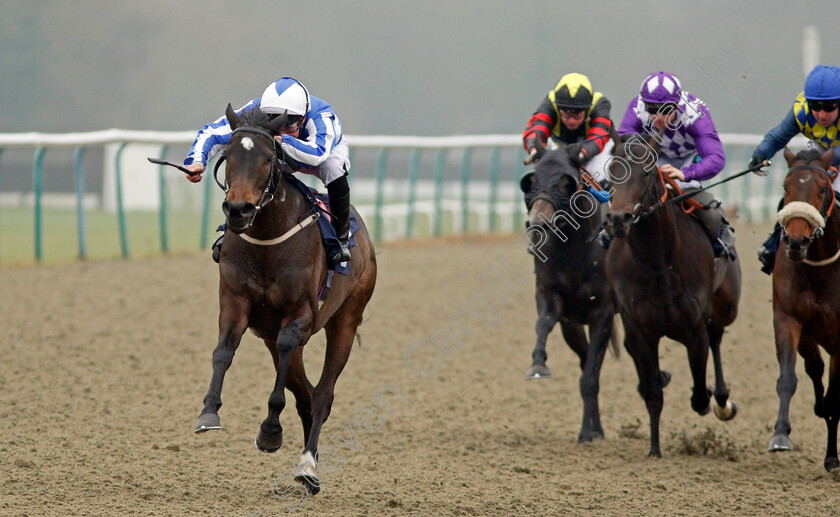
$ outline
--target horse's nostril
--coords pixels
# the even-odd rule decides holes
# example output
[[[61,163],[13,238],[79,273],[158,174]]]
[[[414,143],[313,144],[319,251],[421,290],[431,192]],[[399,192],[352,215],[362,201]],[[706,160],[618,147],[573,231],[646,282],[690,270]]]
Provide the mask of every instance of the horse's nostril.
[[[245,203],[240,210],[240,215],[245,218],[249,218],[255,214],[256,210],[256,206],[251,203]]]

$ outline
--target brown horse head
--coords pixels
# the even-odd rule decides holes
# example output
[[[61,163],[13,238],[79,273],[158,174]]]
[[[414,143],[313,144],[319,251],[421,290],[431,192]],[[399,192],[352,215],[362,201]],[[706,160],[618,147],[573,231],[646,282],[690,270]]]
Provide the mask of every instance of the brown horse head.
[[[286,119],[285,114],[271,118],[257,108],[238,115],[229,103],[225,113],[233,133],[224,155],[227,163],[225,175],[227,188],[226,197],[222,207],[232,232],[241,233],[251,225],[259,210],[272,200],[280,181],[279,166],[274,137],[279,133]]]
[[[803,260],[809,247],[815,239],[821,236],[834,202],[834,192],[832,184],[837,172],[830,168],[834,155],[834,148],[824,153],[814,150],[803,151],[795,154],[785,147],[784,156],[789,166],[789,170],[784,182],[784,205],[778,214],[778,219],[784,233],[782,241],[785,245],[788,258],[795,262]]]
[[[613,158],[609,164],[609,175],[613,189],[610,212],[607,216],[605,228],[613,236],[621,238],[626,237],[632,224],[642,217],[650,213],[659,206],[664,187],[659,177],[656,166],[659,141],[655,136],[646,141],[639,135],[632,135],[616,148]]]

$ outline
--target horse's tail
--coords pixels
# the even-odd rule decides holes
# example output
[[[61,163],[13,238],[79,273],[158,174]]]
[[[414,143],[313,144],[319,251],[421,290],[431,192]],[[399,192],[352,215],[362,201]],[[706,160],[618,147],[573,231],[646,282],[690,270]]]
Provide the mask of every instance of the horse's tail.
[[[611,330],[610,341],[610,348],[614,357],[619,359],[620,355],[621,346],[620,343],[621,339],[620,333],[618,329],[619,325],[620,317],[616,314],[614,317],[613,325]]]

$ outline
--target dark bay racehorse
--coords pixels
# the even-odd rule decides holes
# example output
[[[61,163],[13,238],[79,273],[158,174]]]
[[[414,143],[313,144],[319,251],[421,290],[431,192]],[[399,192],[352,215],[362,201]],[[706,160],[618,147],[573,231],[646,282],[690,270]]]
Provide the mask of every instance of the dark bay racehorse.
[[[284,387],[292,391],[303,426],[305,444],[296,476],[313,494],[320,490],[316,462],[320,430],[330,413],[336,380],[347,362],[363,311],[373,293],[377,270],[372,243],[359,216],[360,230],[356,233],[349,275],[335,274],[327,300],[319,307],[319,290],[328,271],[327,259],[317,224],[313,224],[313,211],[300,191],[285,179],[284,163],[273,138],[283,125],[284,115],[270,121],[259,109],[237,115],[229,105],[225,113],[234,133],[224,153],[227,163],[225,177],[226,197],[222,207],[229,223],[220,258],[220,288],[219,342],[213,353],[213,374],[195,432],[221,428],[218,413],[224,376],[245,331],[250,329],[266,343],[276,369],[275,385],[268,399],[268,415],[261,425],[254,444],[262,451],[273,452],[282,446],[282,432],[279,417],[285,406]],[[323,328],[326,333],[327,346],[323,370],[317,386],[313,388],[304,371],[303,349],[310,337]]]
[[[813,382],[815,394],[814,413],[826,421],[828,434],[824,467],[829,471],[840,468],[837,450],[837,431],[840,418],[840,263],[840,218],[832,184],[837,171],[829,170],[835,152],[803,151],[796,156],[786,148],[784,155],[790,168],[784,183],[784,205],[778,216],[783,231],[786,253],[778,255],[773,272],[773,307],[776,348],[780,369],[777,390],[780,401],[779,414],[769,447],[770,451],[791,450],[791,443],[788,436],[791,430],[788,409],[797,384],[795,365],[797,351],[804,359],[806,372]],[[823,347],[830,356],[828,389],[824,391],[823,379],[824,365],[819,346]]]
[[[660,340],[664,335],[686,345],[693,381],[692,408],[702,416],[709,412],[711,394],[705,383],[708,352],[711,347],[715,369],[715,413],[722,419],[733,418],[735,410],[725,383],[721,366],[720,344],[724,328],[735,320],[740,293],[741,279],[739,261],[726,258],[715,259],[710,239],[697,221],[667,200],[667,190],[657,168],[658,141],[654,136],[648,143],[636,135],[617,148],[609,170],[615,191],[605,229],[615,237],[607,253],[606,270],[624,326],[626,348],[633,358],[639,378],[639,391],[645,401],[650,420],[650,456],[661,457],[659,438],[659,419],[663,404],[663,388],[671,377],[659,369],[658,350]]]
[[[538,163],[534,173],[524,176],[521,185],[530,202],[528,234],[535,263],[537,318],[536,326],[537,340],[532,355],[533,362],[525,378],[551,377],[546,364],[546,341],[549,333],[559,321],[565,341],[579,357],[582,371],[580,390],[584,403],[583,420],[578,442],[588,442],[604,435],[600,420],[598,402],[599,376],[608,341],[612,334],[614,312],[604,271],[604,248],[588,239],[601,224],[605,211],[590,193],[582,191],[577,196],[578,172],[570,163],[566,149],[562,147],[546,153]],[[573,202],[579,207],[576,213],[570,208]],[[589,328],[589,340],[584,328]]]

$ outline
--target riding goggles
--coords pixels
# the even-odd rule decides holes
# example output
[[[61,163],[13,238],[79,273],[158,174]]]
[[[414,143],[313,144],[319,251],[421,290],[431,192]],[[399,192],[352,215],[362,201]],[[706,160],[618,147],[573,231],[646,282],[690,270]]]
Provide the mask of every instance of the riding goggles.
[[[644,102],[645,107],[645,111],[650,114],[659,114],[666,115],[676,111],[677,107],[676,103],[658,103]]]
[[[838,109],[838,100],[808,100],[808,106],[810,111],[813,112],[823,111],[824,112],[831,112]]]

